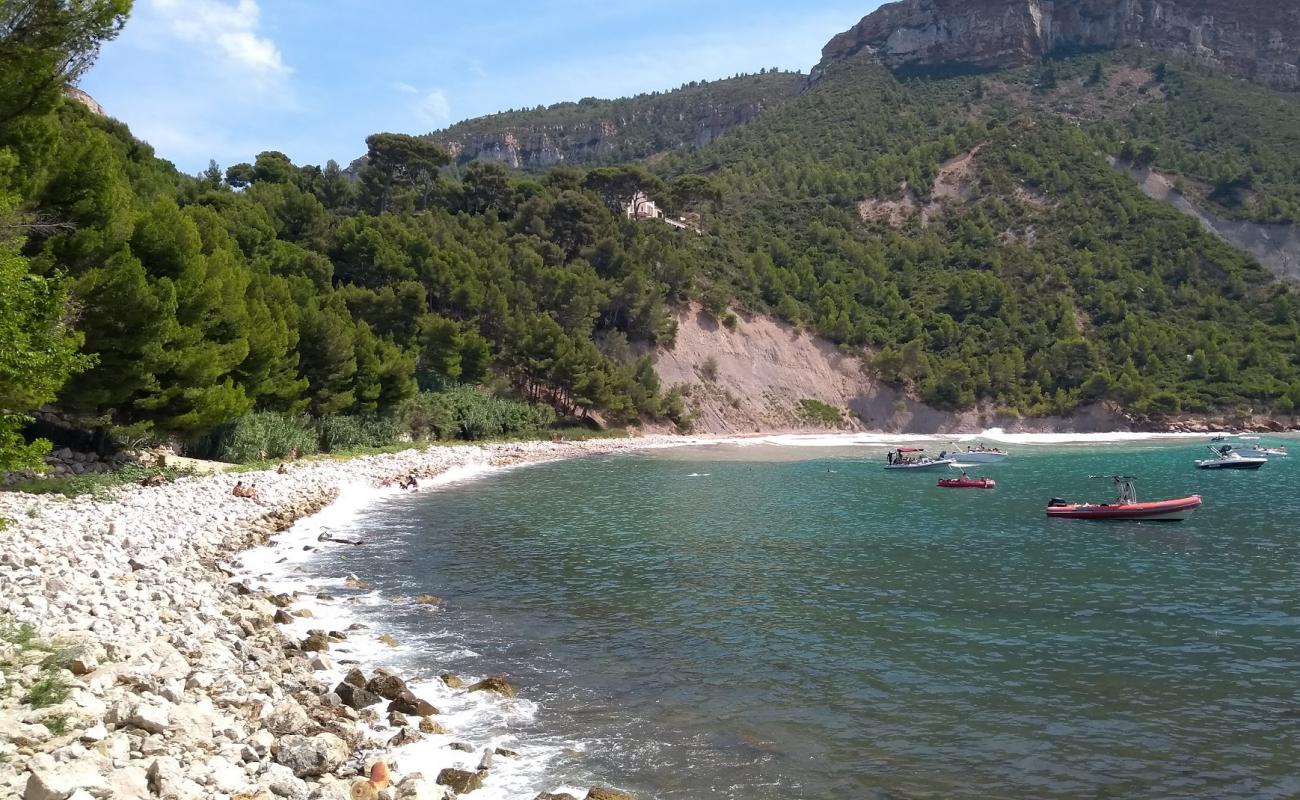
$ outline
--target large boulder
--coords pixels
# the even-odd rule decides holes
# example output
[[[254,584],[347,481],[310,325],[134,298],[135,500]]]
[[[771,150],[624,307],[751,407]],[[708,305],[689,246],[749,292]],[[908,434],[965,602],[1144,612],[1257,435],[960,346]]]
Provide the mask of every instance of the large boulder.
[[[313,725],[312,720],[300,704],[291,698],[272,709],[266,720],[265,727],[272,733],[278,736],[292,734],[305,734]]]
[[[330,733],[322,733],[311,737],[292,735],[281,737],[275,753],[275,761],[291,769],[296,777],[302,778],[319,776],[335,772],[345,763],[350,755],[350,749],[342,739]]]
[[[588,792],[584,800],[635,800],[632,795],[616,790],[604,787],[592,787]]]
[[[325,652],[329,650],[330,644],[330,640],[328,636],[325,632],[318,630],[312,630],[304,640],[299,645],[301,650],[309,652]]]
[[[490,676],[469,686],[467,691],[471,692],[484,691],[488,691],[504,697],[512,698],[516,696],[515,691],[511,685],[502,677],[498,676]]]
[[[368,689],[343,681],[336,686],[334,690],[344,704],[357,710],[364,709],[382,702],[383,698]]]
[[[440,713],[438,709],[428,702],[417,697],[408,690],[390,702],[387,708],[389,712],[396,712],[423,717],[436,715]]]
[[[487,773],[450,768],[444,768],[437,777],[437,783],[448,787],[457,794],[466,794],[481,788]]]
[[[384,672],[377,672],[375,676],[365,685],[368,690],[390,701],[396,699],[409,691],[404,681],[396,675]]]
[[[131,726],[153,734],[161,733],[169,728],[171,724],[171,708],[160,701],[154,702],[146,702],[142,701],[135,706],[125,722]]]
[[[108,795],[109,783],[106,777],[91,764],[82,762],[51,764],[48,768],[32,767],[22,796],[23,800],[63,800],[79,790],[98,796]]]
[[[464,685],[463,680],[458,676],[453,673],[447,672],[441,675],[440,678],[447,687],[454,689],[462,688]]]

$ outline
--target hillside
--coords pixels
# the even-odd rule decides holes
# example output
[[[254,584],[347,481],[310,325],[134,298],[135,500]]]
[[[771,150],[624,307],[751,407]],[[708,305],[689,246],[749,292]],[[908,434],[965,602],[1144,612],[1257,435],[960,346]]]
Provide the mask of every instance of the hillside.
[[[830,64],[819,81],[791,103],[697,152],[675,154],[656,165],[663,175],[705,174],[720,187],[726,202],[711,228],[731,248],[714,270],[715,292],[751,312],[774,313],[866,354],[875,375],[938,408],[968,408],[986,401],[1002,411],[1041,417],[1105,400],[1154,421],[1180,412],[1234,409],[1288,413],[1300,397],[1295,294],[1247,256],[1171,206],[1148,198],[1129,174],[1111,163],[1183,164],[1188,195],[1223,214],[1289,220],[1297,175],[1293,155],[1283,144],[1300,136],[1294,97],[1243,84],[1202,67],[1133,50],[1056,59],[1003,72],[935,77],[896,76],[868,52]],[[1260,173],[1247,200],[1233,206],[1205,179],[1251,157]],[[1246,112],[1277,123],[1260,134],[1233,123]],[[1192,130],[1169,123],[1193,115],[1201,122]]]
[[[883,5],[827,44],[815,75],[839,61],[862,54],[893,70],[907,72],[993,71],[1035,64],[1044,56],[1130,48],[1144,48],[1183,57],[1224,72],[1279,89],[1300,89],[1300,3],[1292,0],[1087,0],[1080,2],[1057,2],[1053,0],[903,0]]]
[[[533,109],[510,111],[468,120],[429,135],[430,139],[449,151],[457,163],[481,160],[505,164],[509,167],[535,171],[560,164],[593,165],[634,162],[665,151],[702,146],[786,103],[805,84],[806,75],[774,71],[728,79],[694,82],[674,90],[612,100],[590,98]]]
[[[941,428],[981,419],[1123,419],[1160,428],[1191,414],[1291,420],[1300,404],[1300,297],[1239,247],[1248,247],[1280,275],[1292,272],[1300,203],[1300,97],[1232,77],[1222,65],[1142,48],[1063,54],[997,70],[893,70],[871,46],[825,61],[811,85],[798,75],[768,73],[618,101],[588,101],[462,123],[447,151],[428,138],[376,133],[353,179],[336,165],[297,165],[276,151],[195,177],[180,174],[119,123],[93,114],[35,68],[8,73],[31,81],[0,98],[0,181],[0,301],[20,312],[8,335],[0,402],[0,454],[32,455],[12,432],[23,413],[51,402],[70,419],[120,441],[176,436],[209,451],[249,453],[261,433],[329,448],[433,435],[472,438],[539,430],[561,416],[573,423],[692,425],[729,430],[785,423]],[[626,219],[627,202],[644,190],[684,227]],[[787,334],[802,343],[775,365],[757,345]],[[715,343],[721,396],[704,375]],[[524,146],[515,134],[527,130],[543,144]],[[43,64],[83,63],[60,54]],[[509,171],[501,158],[538,174]]]

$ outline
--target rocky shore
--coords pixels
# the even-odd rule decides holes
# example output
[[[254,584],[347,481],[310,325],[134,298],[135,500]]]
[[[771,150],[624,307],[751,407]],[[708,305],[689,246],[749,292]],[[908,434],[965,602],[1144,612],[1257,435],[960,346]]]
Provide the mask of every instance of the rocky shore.
[[[515,464],[686,443],[675,438],[445,447],[337,462],[325,460],[292,464],[285,475],[273,471],[188,478],[164,486],[127,488],[100,500],[0,493],[0,677],[0,796],[39,800],[135,800],[207,798],[238,800],[381,798],[422,800],[492,792],[494,764],[520,756],[502,747],[463,755],[469,765],[423,774],[420,765],[403,763],[400,747],[447,732],[434,706],[398,674],[333,663],[329,648],[350,634],[309,628],[311,615],[294,592],[274,592],[238,572],[238,556],[328,505],[343,488],[413,475],[428,479],[456,466]],[[446,674],[439,691],[514,694],[508,682],[490,676],[473,684]],[[616,800],[627,794],[591,786],[584,795],[591,800]],[[256,483],[257,499],[232,496],[236,480]],[[541,794],[559,800],[574,794]]]

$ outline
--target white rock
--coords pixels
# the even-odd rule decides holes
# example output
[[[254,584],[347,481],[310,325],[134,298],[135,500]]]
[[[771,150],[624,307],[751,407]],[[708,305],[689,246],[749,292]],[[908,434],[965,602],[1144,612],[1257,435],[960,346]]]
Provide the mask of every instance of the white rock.
[[[98,723],[83,731],[79,738],[81,742],[91,744],[98,743],[109,737],[108,731],[104,724]]]
[[[332,734],[322,733],[312,737],[289,735],[280,738],[275,758],[277,762],[290,768],[297,777],[319,776],[335,772],[350,756],[350,749],[340,738]]]
[[[210,772],[210,784],[220,792],[226,794],[231,794],[243,788],[247,782],[247,776],[243,769],[236,766],[221,756],[216,756],[208,761],[208,768]]]
[[[65,800],[79,789],[84,789],[98,795],[107,795],[109,791],[108,779],[87,761],[61,764],[44,769],[33,766],[24,791],[23,800]]]
[[[292,699],[288,699],[274,708],[267,717],[265,721],[265,728],[275,735],[302,734],[312,725],[311,719],[299,703]]]
[[[127,724],[145,731],[157,734],[167,730],[171,723],[171,708],[159,702],[148,702],[142,701],[136,705],[127,719]]]
[[[271,764],[263,775],[262,780],[272,793],[287,800],[305,800],[309,795],[309,788],[307,783],[293,774],[289,768],[279,764]]]

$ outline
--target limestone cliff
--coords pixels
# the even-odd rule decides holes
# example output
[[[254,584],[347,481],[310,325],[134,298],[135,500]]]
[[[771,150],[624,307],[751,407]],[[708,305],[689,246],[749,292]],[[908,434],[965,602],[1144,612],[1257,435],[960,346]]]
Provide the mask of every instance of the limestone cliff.
[[[883,6],[828,43],[814,77],[832,63],[864,51],[893,70],[945,67],[991,70],[1026,65],[1052,52],[1139,47],[1169,51],[1279,89],[1300,90],[1300,0],[904,0]]]
[[[469,120],[429,135],[462,163],[478,160],[499,162],[513,168],[540,170],[563,163],[584,165],[632,161],[677,148],[702,146],[777,107],[796,95],[807,78],[799,73],[771,72],[718,81],[697,83],[672,91],[616,100],[591,99],[528,110],[506,112]]]

